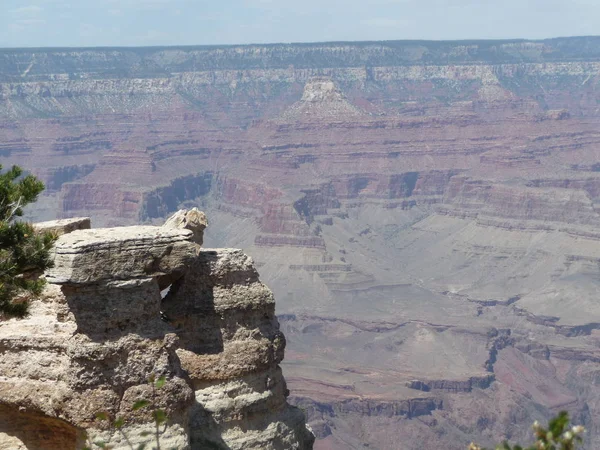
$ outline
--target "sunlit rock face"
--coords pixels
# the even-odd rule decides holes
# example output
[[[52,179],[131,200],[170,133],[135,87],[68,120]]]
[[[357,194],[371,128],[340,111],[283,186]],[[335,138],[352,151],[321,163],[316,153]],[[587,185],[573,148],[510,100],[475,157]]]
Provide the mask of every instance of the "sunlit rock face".
[[[274,314],[274,299],[270,290],[260,282],[252,259],[239,250],[227,249],[206,250],[199,247],[206,219],[202,211],[179,211],[164,227],[141,226],[78,230],[62,235],[55,244],[55,266],[45,274],[49,284],[42,296],[33,303],[29,318],[8,320],[0,323],[0,344],[5,351],[0,366],[0,449],[80,449],[89,442],[105,441],[118,450],[145,443],[155,446],[152,407],[134,409],[135,402],[145,398],[164,411],[168,418],[160,435],[160,445],[165,448],[190,449],[220,448],[241,449],[311,449],[315,437],[307,430],[303,413],[286,402],[288,391],[279,366],[286,344]],[[95,418],[101,412],[126,419],[120,431]],[[148,380],[165,376],[165,385],[154,389]],[[202,227],[192,226],[193,231],[181,226],[186,216],[195,226],[201,217]]]

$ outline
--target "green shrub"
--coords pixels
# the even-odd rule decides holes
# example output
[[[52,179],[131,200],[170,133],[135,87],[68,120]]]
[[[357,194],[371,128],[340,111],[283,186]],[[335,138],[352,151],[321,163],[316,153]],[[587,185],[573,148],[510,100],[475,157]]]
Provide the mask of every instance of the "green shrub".
[[[52,265],[49,252],[56,237],[49,233],[36,233],[31,224],[16,219],[23,215],[23,207],[37,200],[38,196],[44,189],[44,184],[32,175],[22,176],[22,169],[16,165],[0,175],[0,318],[21,317],[26,316],[30,298],[40,294],[45,282],[37,276]]]

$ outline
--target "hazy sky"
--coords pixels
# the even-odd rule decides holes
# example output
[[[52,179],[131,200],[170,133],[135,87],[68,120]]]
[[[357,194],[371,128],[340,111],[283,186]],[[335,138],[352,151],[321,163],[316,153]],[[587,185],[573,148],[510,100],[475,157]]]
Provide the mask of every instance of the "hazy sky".
[[[341,40],[446,39],[493,38],[536,38],[600,34],[600,0],[0,0],[0,47],[45,46],[113,46],[223,44],[277,42],[305,42]]]

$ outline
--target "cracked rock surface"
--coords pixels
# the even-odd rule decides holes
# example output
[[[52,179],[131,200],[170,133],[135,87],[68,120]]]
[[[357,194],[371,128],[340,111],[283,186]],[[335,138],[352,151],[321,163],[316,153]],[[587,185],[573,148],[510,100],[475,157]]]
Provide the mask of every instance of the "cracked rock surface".
[[[315,437],[307,430],[303,413],[286,402],[288,391],[279,365],[286,344],[274,314],[274,300],[271,291],[261,283],[251,258],[238,249],[199,250],[192,230],[178,227],[132,227],[80,230],[61,236],[56,244],[55,267],[45,274],[49,283],[42,297],[33,302],[29,318],[0,322],[0,449],[59,450],[83,448],[86,432],[93,441],[103,440],[116,449],[130,448],[124,436],[134,445],[155,442],[147,434],[155,429],[150,407],[133,409],[134,402],[144,398],[166,412],[168,419],[160,441],[162,448],[193,449],[311,449]],[[112,418],[124,417],[123,434],[95,418],[100,411]],[[166,376],[165,386],[155,390],[147,380],[152,376]],[[172,282],[167,295],[161,299],[161,282]]]

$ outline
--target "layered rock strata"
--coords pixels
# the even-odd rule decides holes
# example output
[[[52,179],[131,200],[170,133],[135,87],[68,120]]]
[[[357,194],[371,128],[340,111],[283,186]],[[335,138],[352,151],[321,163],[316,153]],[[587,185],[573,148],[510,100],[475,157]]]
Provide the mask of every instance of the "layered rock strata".
[[[160,222],[173,211],[197,206],[211,215],[206,244],[247,248],[277,297],[280,323],[289,342],[283,367],[296,404],[304,406],[320,439],[315,446],[329,450],[376,448],[465,448],[473,439],[489,447],[505,439],[528,441],[532,420],[546,421],[556,408],[565,408],[590,431],[586,439],[590,449],[600,447],[599,335],[600,243],[600,141],[598,108],[600,37],[519,41],[341,43],[137,49],[0,50],[0,154],[5,164],[18,163],[43,179],[48,188],[32,212],[37,220],[86,215],[102,226]],[[194,322],[165,300],[163,311],[174,324]],[[177,276],[157,273],[159,288],[174,293]],[[236,429],[229,409],[210,407]],[[212,375],[202,383],[221,389],[225,382]]]
[[[118,450],[154,441],[153,407],[164,410],[168,418],[159,436],[162,448],[193,449],[310,449],[315,438],[306,428],[303,413],[286,402],[288,392],[279,365],[286,344],[274,314],[274,300],[271,291],[260,282],[252,260],[239,250],[227,249],[205,250],[199,246],[206,221],[202,212],[180,212],[163,227],[132,227],[79,230],[60,236],[55,247],[55,267],[45,274],[49,284],[41,298],[33,303],[29,318],[0,322],[0,347],[4,355],[0,361],[0,449],[58,450],[80,449],[89,442],[105,441]],[[124,418],[120,431],[95,416],[102,411],[111,419]],[[165,386],[155,389],[148,379],[165,376]],[[155,406],[136,409],[133,404],[143,398]],[[187,222],[194,224],[193,231],[183,228]]]

